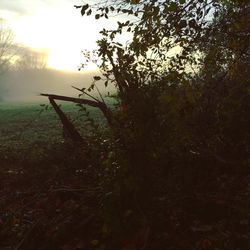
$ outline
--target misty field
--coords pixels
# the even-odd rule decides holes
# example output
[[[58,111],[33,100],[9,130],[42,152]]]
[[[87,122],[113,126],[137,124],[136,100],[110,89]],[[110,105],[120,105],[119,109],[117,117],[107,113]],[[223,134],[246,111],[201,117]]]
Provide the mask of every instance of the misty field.
[[[0,104],[0,148],[9,148],[21,150],[21,149],[33,147],[37,146],[38,147],[50,144],[59,143],[63,141],[62,130],[62,125],[55,111],[45,102],[45,104],[31,103],[6,103]],[[84,133],[83,119],[83,115],[79,108],[73,104],[68,104],[62,103],[61,107],[64,112],[81,132]],[[89,108],[91,116],[101,122],[102,118],[99,112],[93,108]]]

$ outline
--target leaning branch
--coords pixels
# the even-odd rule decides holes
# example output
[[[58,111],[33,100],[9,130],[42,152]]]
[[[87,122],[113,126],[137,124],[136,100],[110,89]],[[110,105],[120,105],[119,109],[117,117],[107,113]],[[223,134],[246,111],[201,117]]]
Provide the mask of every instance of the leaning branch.
[[[108,124],[111,125],[112,123],[112,118],[110,109],[106,106],[106,104],[102,102],[79,98],[75,98],[66,96],[55,95],[51,94],[44,94],[42,93],[39,95],[47,97],[50,99],[65,101],[70,102],[81,104],[89,105],[89,106],[98,108],[100,109],[107,120]]]
[[[63,112],[53,99],[49,97],[49,100],[54,109],[58,115],[63,125],[63,129],[72,140],[76,142],[84,142],[81,136],[78,132],[74,126]]]

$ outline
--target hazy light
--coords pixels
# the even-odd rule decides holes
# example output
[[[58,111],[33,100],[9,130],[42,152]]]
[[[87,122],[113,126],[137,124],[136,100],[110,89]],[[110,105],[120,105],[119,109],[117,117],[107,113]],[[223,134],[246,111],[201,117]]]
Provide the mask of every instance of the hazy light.
[[[46,49],[48,52],[48,67],[63,70],[76,71],[83,60],[81,50],[85,49],[90,50],[96,49],[96,41],[100,35],[99,32],[103,27],[105,25],[110,27],[115,25],[115,20],[108,20],[96,21],[93,17],[87,18],[80,15],[79,10],[74,9],[72,1],[51,1],[46,4],[41,4],[40,0],[38,5],[27,6],[27,12],[19,15],[7,10],[0,11],[0,16],[4,16],[10,24],[16,36],[16,42],[35,49]],[[96,66],[92,65],[87,68],[92,69]]]

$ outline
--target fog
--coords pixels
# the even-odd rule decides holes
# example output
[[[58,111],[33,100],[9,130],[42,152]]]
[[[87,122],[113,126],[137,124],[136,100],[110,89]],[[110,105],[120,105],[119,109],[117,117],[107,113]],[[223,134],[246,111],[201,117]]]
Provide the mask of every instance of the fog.
[[[73,96],[76,97],[80,92],[76,90],[71,87],[72,85],[79,88],[88,87],[93,81],[93,76],[100,75],[97,71],[81,72],[71,72],[59,71],[51,69],[25,69],[21,70],[10,71],[0,76],[0,95],[1,101],[8,102],[41,102],[45,100],[45,98],[38,95],[41,93],[44,93]],[[110,86],[106,89],[102,81],[99,81],[96,83],[101,93],[105,96],[109,92],[114,91],[114,88]],[[92,93],[95,95],[97,93]]]

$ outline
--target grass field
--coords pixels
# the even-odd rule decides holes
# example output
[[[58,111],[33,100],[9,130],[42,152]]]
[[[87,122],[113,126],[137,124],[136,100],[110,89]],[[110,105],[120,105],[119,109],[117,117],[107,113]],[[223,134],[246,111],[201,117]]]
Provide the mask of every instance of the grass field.
[[[13,149],[17,149],[28,148],[35,145],[39,146],[40,145],[57,143],[62,141],[62,125],[57,115],[53,109],[46,110],[37,103],[2,103],[0,106],[0,148],[10,147]],[[61,108],[74,123],[78,129],[81,129],[84,134],[82,113],[78,110],[80,109],[73,104],[68,104],[62,103]],[[99,111],[93,108],[89,108],[92,117],[102,122],[102,117]]]

